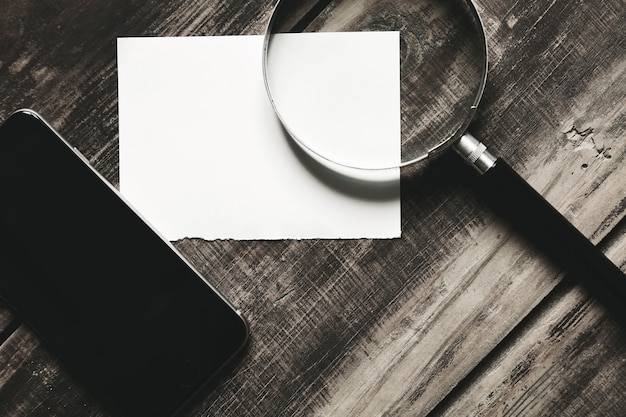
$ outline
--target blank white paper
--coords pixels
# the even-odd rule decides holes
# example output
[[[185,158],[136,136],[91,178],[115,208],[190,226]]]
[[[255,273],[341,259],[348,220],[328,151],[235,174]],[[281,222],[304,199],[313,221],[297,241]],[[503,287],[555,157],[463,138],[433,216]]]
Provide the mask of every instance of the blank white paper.
[[[138,38],[118,38],[118,54],[120,189],[127,200],[170,241],[192,236],[209,240],[220,239],[390,238],[399,237],[401,232],[399,168],[392,171],[392,193],[382,198],[374,198],[335,184],[308,168],[283,130],[269,103],[262,78],[262,36],[228,36],[222,37]],[[381,98],[398,116],[389,118],[377,129],[388,133],[390,151],[400,153],[399,58],[388,59],[390,50],[398,51],[398,33],[381,32],[374,43],[371,35],[361,39],[358,34],[337,33],[334,44],[358,48],[370,56],[381,52],[380,67],[375,70],[389,88]],[[314,67],[311,73],[302,76],[319,76]],[[365,75],[367,68],[362,67],[356,72]]]

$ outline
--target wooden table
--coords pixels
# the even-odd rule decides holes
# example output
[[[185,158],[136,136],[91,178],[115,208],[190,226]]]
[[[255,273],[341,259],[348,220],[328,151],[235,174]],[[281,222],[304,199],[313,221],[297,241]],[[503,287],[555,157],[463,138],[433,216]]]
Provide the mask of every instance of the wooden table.
[[[484,416],[561,416],[626,415],[626,330],[602,306],[485,206],[475,193],[476,181],[451,153],[402,174],[402,239],[385,240],[221,241],[182,240],[174,244],[250,321],[253,336],[248,353],[228,378],[189,412],[189,416],[381,416]],[[622,0],[476,0],[486,28],[490,52],[489,82],[472,130],[502,156],[577,227],[626,271],[626,2]],[[114,184],[118,182],[118,136],[116,44],[117,36],[261,35],[273,5],[271,0],[229,1],[17,0],[0,2],[0,120],[22,106],[39,111]],[[5,307],[0,312],[0,416],[107,416],[94,399]]]

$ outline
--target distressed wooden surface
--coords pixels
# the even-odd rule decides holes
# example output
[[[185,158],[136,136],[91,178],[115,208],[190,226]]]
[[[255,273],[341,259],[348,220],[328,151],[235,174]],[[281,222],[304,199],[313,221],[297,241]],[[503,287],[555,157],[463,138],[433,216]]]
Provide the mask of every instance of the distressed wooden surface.
[[[402,174],[402,238],[394,240],[217,241],[185,240],[175,243],[185,256],[247,316],[252,328],[250,351],[227,379],[188,413],[192,416],[314,415],[319,416],[368,415],[623,415],[626,408],[623,328],[575,284],[563,280],[559,270],[512,231],[476,197],[473,175],[452,154],[446,154]],[[547,1],[477,0],[485,24],[491,53],[489,80],[472,132],[509,160],[510,164],[595,243],[604,240],[624,270],[626,237],[620,231],[626,199],[626,3],[622,0]],[[30,107],[40,112],[113,183],[118,184],[116,45],[116,36],[262,34],[272,6],[271,1],[230,2],[225,0],[168,2],[0,0],[0,120],[19,107]],[[106,416],[91,396],[8,310],[0,309],[0,416]]]
[[[573,281],[565,280],[480,364],[446,400],[439,405],[433,416],[476,416],[497,415],[502,416],[553,415],[620,416],[626,414],[626,403],[620,400],[626,391],[624,376],[626,369],[626,353],[623,348],[626,341],[626,327]],[[618,264],[626,264],[626,225],[622,224],[612,239],[605,246],[611,259]]]

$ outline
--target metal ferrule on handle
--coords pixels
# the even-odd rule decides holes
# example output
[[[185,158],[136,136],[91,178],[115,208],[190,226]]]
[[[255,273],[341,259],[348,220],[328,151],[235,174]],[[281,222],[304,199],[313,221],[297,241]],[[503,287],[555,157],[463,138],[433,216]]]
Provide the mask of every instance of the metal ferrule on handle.
[[[481,174],[485,173],[494,166],[497,158],[488,151],[485,145],[470,134],[466,132],[454,146],[456,151],[472,166]]]

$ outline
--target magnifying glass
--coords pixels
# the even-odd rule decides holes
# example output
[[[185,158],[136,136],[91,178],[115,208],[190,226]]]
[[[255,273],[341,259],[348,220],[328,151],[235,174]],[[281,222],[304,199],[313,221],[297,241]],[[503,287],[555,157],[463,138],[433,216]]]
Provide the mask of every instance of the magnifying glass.
[[[308,154],[332,166],[360,171],[379,171],[415,164],[451,147],[477,170],[496,209],[571,273],[583,280],[593,292],[621,315],[626,317],[621,307],[626,291],[626,276],[556,210],[535,191],[503,160],[490,153],[486,146],[466,131],[476,112],[487,80],[488,56],[486,37],[479,14],[471,0],[279,0],[271,17],[264,41],[263,70],[267,92],[275,112],[290,137]],[[330,90],[326,88],[327,81],[304,75],[300,68],[308,62],[322,63],[320,73],[347,77],[341,66],[341,55],[330,50],[302,48],[287,40],[283,33],[372,32],[377,31],[399,32],[401,124],[400,154],[377,152],[376,144],[390,139],[376,136],[376,96],[368,93],[367,83],[357,89],[344,88],[341,80]],[[349,113],[341,109],[366,109]]]

